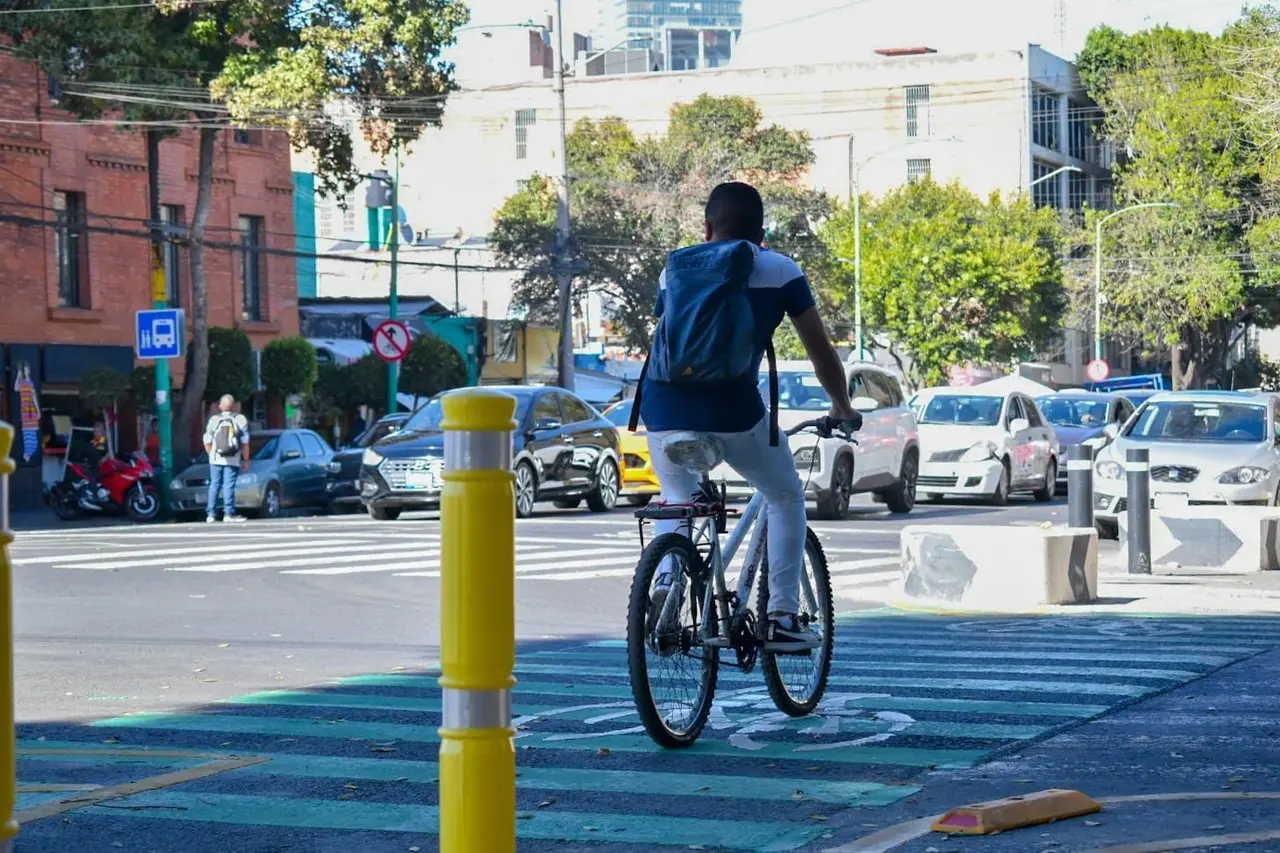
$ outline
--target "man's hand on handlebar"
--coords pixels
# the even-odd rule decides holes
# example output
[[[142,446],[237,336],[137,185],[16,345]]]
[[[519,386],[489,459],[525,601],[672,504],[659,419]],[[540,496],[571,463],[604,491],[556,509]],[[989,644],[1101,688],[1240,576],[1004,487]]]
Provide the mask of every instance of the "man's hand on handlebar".
[[[788,436],[793,436],[800,432],[807,430],[812,430],[822,438],[829,438],[836,433],[842,433],[844,438],[848,441],[856,443],[852,435],[862,424],[861,416],[854,412],[855,417],[851,419],[841,419],[828,415],[798,424],[785,431]]]
[[[829,417],[840,424],[839,428],[848,433],[856,432],[863,426],[863,417],[859,412],[851,407],[845,407],[837,403],[832,406]]]

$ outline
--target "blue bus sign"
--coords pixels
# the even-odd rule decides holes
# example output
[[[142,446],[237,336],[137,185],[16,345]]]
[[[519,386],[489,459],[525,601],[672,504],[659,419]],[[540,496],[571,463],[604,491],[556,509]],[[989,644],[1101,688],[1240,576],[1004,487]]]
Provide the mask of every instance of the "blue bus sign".
[[[184,311],[179,309],[138,310],[136,317],[135,351],[139,359],[167,359],[181,357],[185,352],[185,318]]]

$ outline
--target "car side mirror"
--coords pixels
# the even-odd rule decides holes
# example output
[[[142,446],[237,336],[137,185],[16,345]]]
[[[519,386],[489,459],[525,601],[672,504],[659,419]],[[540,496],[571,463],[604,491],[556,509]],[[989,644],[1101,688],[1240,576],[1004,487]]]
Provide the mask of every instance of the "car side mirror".
[[[562,427],[562,423],[558,418],[545,417],[537,419],[534,426],[535,431],[543,431],[556,430]]]
[[[1114,422],[1106,425],[1101,434],[1109,441],[1115,440],[1119,435],[1121,427],[1119,423]]]
[[[872,398],[863,396],[859,396],[852,399],[851,403],[853,408],[857,411],[862,412],[874,411],[878,408],[878,404],[876,400]]]
[[[295,450],[291,450],[283,453],[282,460],[286,462],[302,458],[302,452]]]
[[[1030,424],[1028,420],[1024,418],[1014,418],[1009,425],[1009,431],[1014,434],[1030,428]]]

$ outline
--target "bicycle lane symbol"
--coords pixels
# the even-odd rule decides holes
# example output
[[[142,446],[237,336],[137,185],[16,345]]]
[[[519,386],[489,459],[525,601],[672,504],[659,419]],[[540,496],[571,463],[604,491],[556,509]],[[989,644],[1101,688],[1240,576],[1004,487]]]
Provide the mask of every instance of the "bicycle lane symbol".
[[[729,745],[748,752],[765,751],[799,753],[826,752],[881,743],[908,732],[916,721],[910,716],[900,712],[851,707],[852,702],[889,699],[889,693],[839,693],[825,696],[813,714],[802,718],[794,718],[776,710],[766,691],[759,687],[721,693],[713,704],[707,725],[708,730],[727,733]],[[632,702],[622,701],[583,704],[525,715],[512,722],[518,730],[515,737],[547,744],[645,734],[643,726],[635,725],[595,729],[585,732],[546,733],[528,730],[530,726],[545,720],[573,718],[588,726],[620,722],[637,716]],[[820,740],[808,742],[760,737],[780,733],[791,733]],[[600,713],[580,716],[592,710]]]

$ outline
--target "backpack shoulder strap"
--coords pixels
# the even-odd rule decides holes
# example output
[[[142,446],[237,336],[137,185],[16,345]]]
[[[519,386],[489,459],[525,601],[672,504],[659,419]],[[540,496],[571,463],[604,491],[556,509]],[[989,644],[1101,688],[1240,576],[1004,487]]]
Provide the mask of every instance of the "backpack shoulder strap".
[[[775,352],[772,338],[766,343],[766,353],[769,365],[770,419],[770,447],[776,447],[779,443],[779,421],[778,417],[779,397],[779,386]]]
[[[634,433],[637,429],[639,422],[642,391],[648,368],[650,356],[647,354],[639,376],[630,416],[628,430]]]

